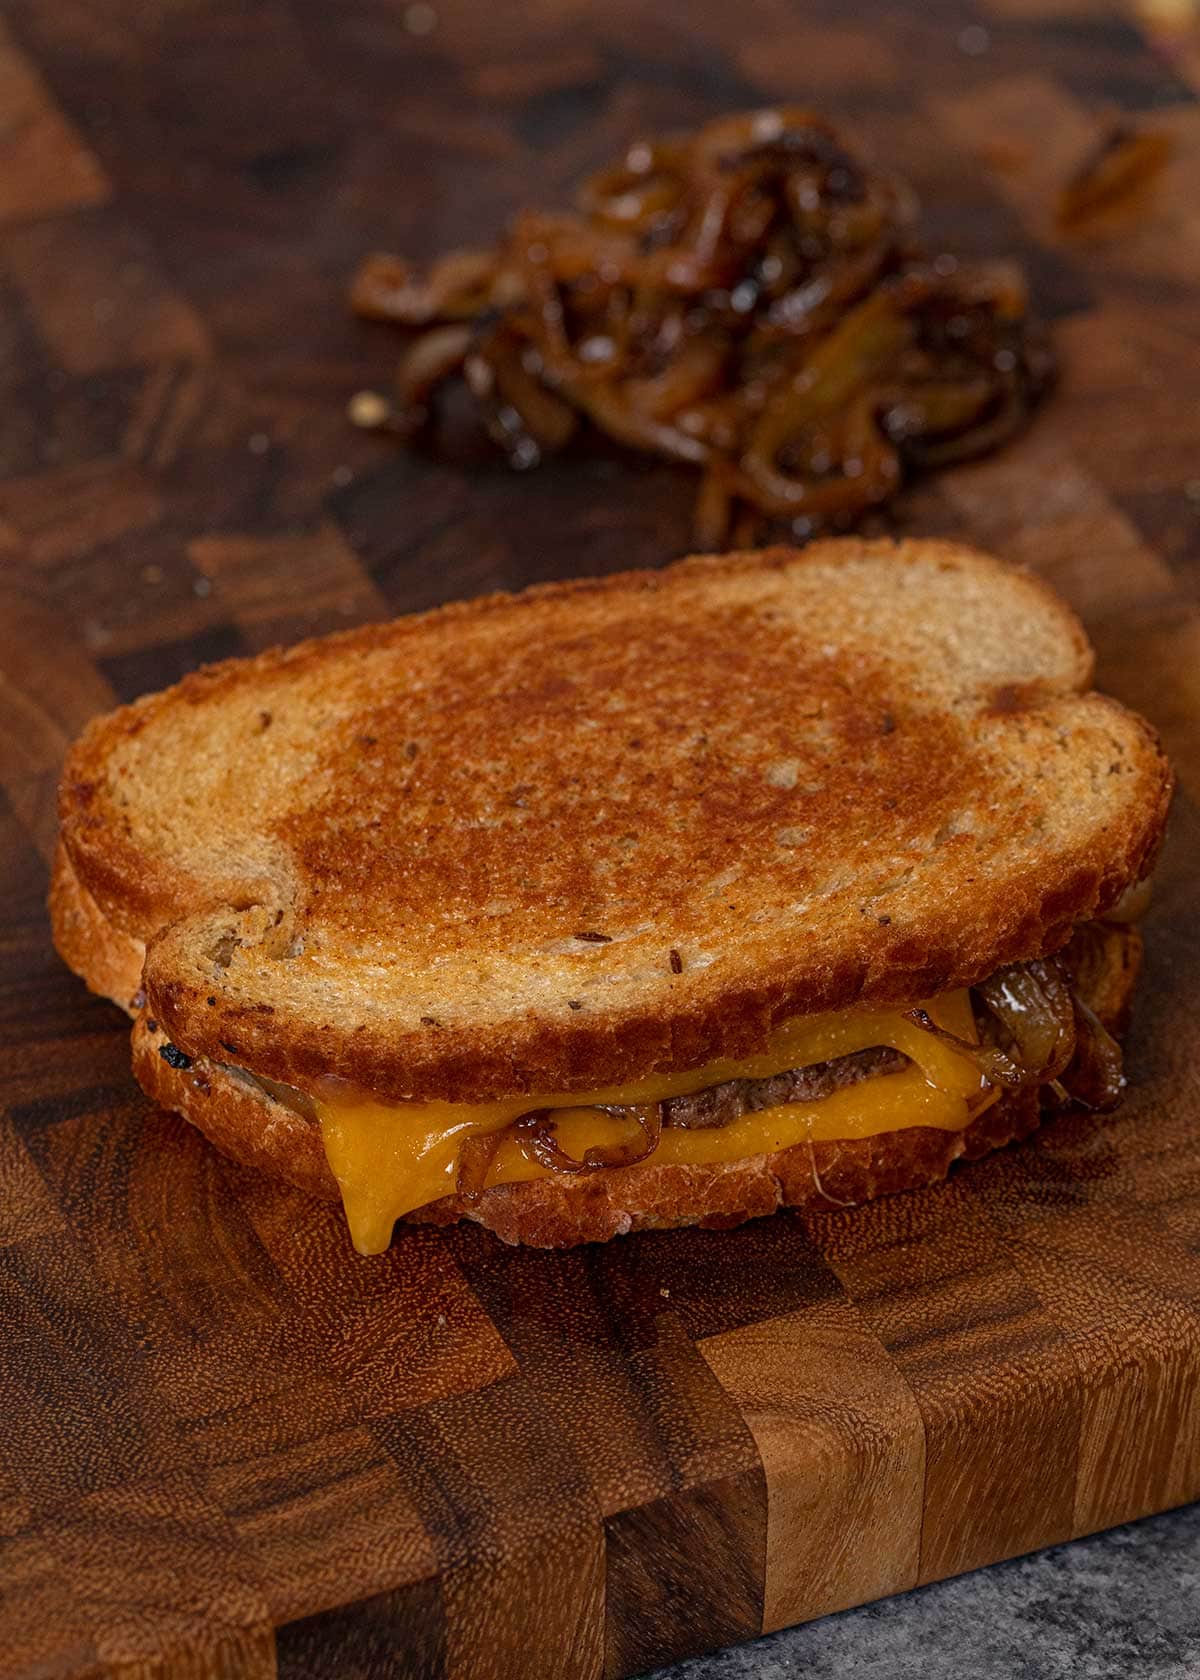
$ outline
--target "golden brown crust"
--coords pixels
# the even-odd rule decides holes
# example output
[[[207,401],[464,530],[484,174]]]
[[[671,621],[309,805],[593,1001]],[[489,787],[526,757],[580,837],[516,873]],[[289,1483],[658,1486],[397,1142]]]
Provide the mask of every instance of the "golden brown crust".
[[[779,1019],[863,1002],[905,1002],[1055,949],[1151,866],[1170,797],[1170,772],[1149,726],[1087,687],[1091,656],[1076,619],[1041,582],[951,544],[847,541],[693,562],[664,570],[496,597],[210,669],[91,726],[70,757],[62,790],[63,839],[84,886],[116,925],[149,940],[145,980],[154,1011],[186,1050],[302,1085],[331,1072],[393,1099],[440,1096],[462,1101],[606,1084],[758,1049]]]
[[[414,1222],[449,1224],[465,1218],[479,1223],[506,1242],[545,1247],[572,1246],[641,1230],[690,1225],[723,1229],[786,1207],[824,1212],[941,1181],[957,1160],[972,1160],[1030,1134],[1042,1119],[1037,1090],[1003,1095],[961,1132],[916,1127],[862,1139],[800,1144],[779,1152],[715,1166],[656,1166],[653,1162],[573,1176],[555,1176],[492,1189],[473,1201],[451,1196],[407,1216]],[[170,1066],[159,1053],[167,1037],[143,1018],[133,1028],[134,1070],[145,1091],[161,1104],[182,1113],[228,1155],[320,1197],[336,1200],[338,1191],[324,1155],[319,1128],[224,1070],[199,1061],[186,1070]],[[1107,939],[1108,959],[1101,971],[1078,970],[1080,985],[1104,1022],[1115,1029],[1127,1016],[1141,955],[1141,935],[1131,928]]]
[[[141,989],[145,947],[141,941],[120,931],[101,911],[89,893],[82,887],[60,840],[53,862],[48,903],[55,946],[69,966],[84,978],[90,990],[108,998],[133,1015],[140,1006],[136,999]]]

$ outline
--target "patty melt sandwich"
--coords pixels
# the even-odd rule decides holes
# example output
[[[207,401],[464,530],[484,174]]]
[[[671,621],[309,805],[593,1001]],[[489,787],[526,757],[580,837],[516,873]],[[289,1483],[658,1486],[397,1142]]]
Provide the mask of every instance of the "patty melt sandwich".
[[[950,543],[845,540],[491,597],[210,667],[90,724],[66,762],[51,903],[57,948],[88,984],[132,1013],[134,1071],[149,1095],[197,1125],[221,1150],[320,1196],[343,1198],[354,1244],[366,1254],[388,1246],[396,1219],[477,1220],[508,1241],[556,1247],[675,1224],[726,1226],[788,1206],[831,1209],[941,1179],[951,1166],[1029,1134],[1047,1109],[1116,1102],[1123,1082],[1118,1044],[1140,956],[1133,919],[1164,828],[1172,776],[1152,730],[1115,701],[1089,691],[1093,657],[1076,618],[1041,581]]]

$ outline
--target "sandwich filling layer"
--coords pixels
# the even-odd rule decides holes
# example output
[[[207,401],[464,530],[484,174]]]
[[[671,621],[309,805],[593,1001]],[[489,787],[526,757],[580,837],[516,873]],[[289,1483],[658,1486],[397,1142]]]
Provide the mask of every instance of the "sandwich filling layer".
[[[433,1102],[384,1105],[352,1090],[323,1090],[312,1098],[332,1172],[340,1186],[353,1242],[364,1255],[386,1249],[397,1218],[442,1197],[545,1177],[557,1171],[579,1172],[646,1161],[661,1166],[711,1165],[744,1159],[805,1143],[857,1138],[914,1127],[960,1130],[1000,1093],[966,1052],[978,1039],[968,992],[956,990],[919,1006],[937,1033],[918,1023],[912,1011],[855,1011],[796,1019],[781,1025],[762,1054],[592,1092],[552,1094],[474,1105]]]
[[[1005,1092],[1035,1088],[1060,1105],[1078,1100],[1095,1109],[1114,1106],[1124,1085],[1121,1050],[1088,1001],[1114,1019],[1141,942],[1128,926],[1096,922],[1081,925],[1061,955],[1003,967],[971,988],[945,992],[910,1008],[860,1008],[788,1020],[776,1029],[761,1052],[602,1089],[530,1095],[474,1104],[439,1101],[386,1102],[340,1080],[326,1079],[309,1093],[227,1064],[224,1071],[320,1125],[327,1161],[342,1195],[353,1244],[365,1255],[386,1249],[396,1219],[451,1196],[471,1203],[489,1191],[559,1174],[574,1175],[631,1167],[710,1168],[808,1146],[859,1140],[919,1128],[961,1132]],[[159,1054],[178,1057],[175,1046],[163,1045]]]

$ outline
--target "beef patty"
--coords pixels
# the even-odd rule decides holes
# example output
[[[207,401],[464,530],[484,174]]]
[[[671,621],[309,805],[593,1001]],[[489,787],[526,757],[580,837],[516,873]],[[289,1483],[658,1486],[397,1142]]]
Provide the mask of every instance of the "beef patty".
[[[892,1047],[880,1046],[761,1078],[736,1078],[690,1094],[666,1099],[661,1110],[663,1125],[692,1129],[718,1128],[730,1124],[744,1114],[781,1105],[823,1099],[838,1090],[874,1076],[899,1072],[910,1059]]]

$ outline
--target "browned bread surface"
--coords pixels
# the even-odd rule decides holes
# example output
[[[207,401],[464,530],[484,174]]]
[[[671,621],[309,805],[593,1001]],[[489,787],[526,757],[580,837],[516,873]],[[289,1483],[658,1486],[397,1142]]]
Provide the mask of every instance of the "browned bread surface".
[[[953,544],[841,540],[497,597],[210,668],[91,725],[68,759],[61,800],[63,841],[82,886],[120,931],[148,945],[144,979],[152,1012],[186,1050],[302,1085],[331,1072],[391,1097],[487,1097],[592,1086],[755,1049],[781,1018],[868,1001],[906,1002],[1055,948],[1148,868],[1162,832],[1171,777],[1152,731],[1114,701],[1089,693],[1091,654],[1074,615],[1038,580]]]

